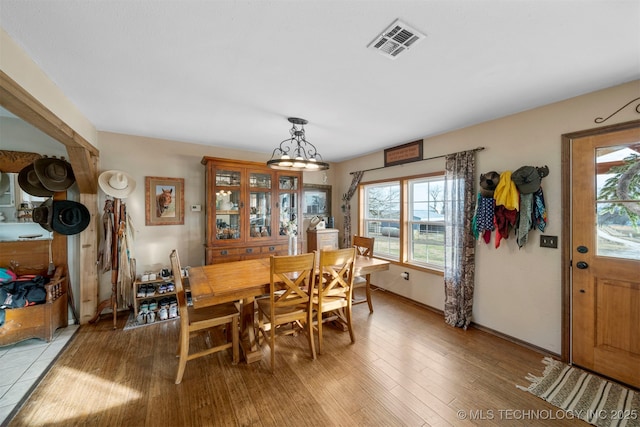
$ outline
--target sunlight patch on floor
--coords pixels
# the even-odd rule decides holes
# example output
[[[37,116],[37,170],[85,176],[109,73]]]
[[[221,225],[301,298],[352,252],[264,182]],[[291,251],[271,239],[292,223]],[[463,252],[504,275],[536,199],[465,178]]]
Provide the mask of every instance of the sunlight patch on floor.
[[[52,377],[48,381],[48,386],[58,390],[64,390],[64,395],[54,401],[39,402],[39,408],[28,421],[30,426],[40,426],[51,425],[51,419],[57,423],[81,419],[91,414],[97,414],[103,411],[122,405],[130,404],[134,400],[142,397],[141,393],[132,388],[122,385],[110,380],[87,373],[64,367],[60,367],[51,372]],[[57,413],[57,407],[64,407],[65,418],[63,420]],[[86,396],[86,390],[91,390],[91,396]]]

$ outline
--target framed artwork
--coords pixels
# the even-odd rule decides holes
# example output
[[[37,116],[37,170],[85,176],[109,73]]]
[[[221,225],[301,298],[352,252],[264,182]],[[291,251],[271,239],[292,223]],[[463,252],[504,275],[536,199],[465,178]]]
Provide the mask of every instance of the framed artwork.
[[[318,216],[326,218],[331,216],[331,185],[304,184],[303,189],[303,216],[308,217]]]
[[[146,209],[145,222],[146,226],[163,225],[184,225],[184,178],[154,177],[145,177],[145,205]]]
[[[419,140],[384,150],[384,166],[386,167],[423,160],[423,140]]]

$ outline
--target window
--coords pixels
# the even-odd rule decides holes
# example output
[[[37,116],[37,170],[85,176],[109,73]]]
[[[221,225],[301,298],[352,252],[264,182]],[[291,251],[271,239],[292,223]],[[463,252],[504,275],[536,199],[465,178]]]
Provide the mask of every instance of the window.
[[[405,178],[373,183],[364,183],[359,186],[359,198],[361,206],[359,218],[359,234],[375,238],[374,255],[401,263],[432,270],[444,271],[444,173],[438,173],[424,176]]]
[[[364,186],[364,202],[363,229],[364,227],[363,235],[369,237],[375,237],[374,254],[386,258],[394,260],[399,260],[400,254],[400,183],[396,181]]]
[[[410,232],[407,233],[408,252],[407,257],[409,263],[413,263],[442,270],[444,266],[444,177],[432,177],[408,180],[408,194],[409,198],[408,209],[408,220]]]

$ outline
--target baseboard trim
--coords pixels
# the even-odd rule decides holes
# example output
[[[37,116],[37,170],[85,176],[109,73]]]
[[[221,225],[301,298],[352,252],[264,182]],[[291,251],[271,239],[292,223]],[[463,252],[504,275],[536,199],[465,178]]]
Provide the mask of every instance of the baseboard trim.
[[[560,359],[560,354],[552,352],[548,350],[514,337],[484,326],[478,324],[474,322],[471,322],[470,326],[481,331],[503,339],[541,354],[541,355],[548,356]],[[403,300],[408,303],[412,304],[440,315],[444,318],[444,314],[443,310],[438,309],[396,293],[384,288],[378,287],[372,284],[371,283],[372,290],[380,291],[391,294],[398,298]]]

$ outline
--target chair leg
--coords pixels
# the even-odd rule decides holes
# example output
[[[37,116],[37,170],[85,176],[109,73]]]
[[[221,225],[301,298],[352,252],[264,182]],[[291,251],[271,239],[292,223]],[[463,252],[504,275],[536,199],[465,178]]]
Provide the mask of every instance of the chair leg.
[[[317,312],[317,319],[318,341],[318,351],[317,349],[318,354],[322,354],[323,343],[322,324],[323,318],[323,314],[319,309]]]
[[[190,337],[188,331],[184,331],[182,327],[180,333],[179,355],[178,370],[177,372],[175,384],[180,384],[182,380],[186,365],[188,357],[189,351],[189,341]]]
[[[275,332],[276,334],[275,328],[272,322],[270,330],[270,339],[269,343],[270,347],[270,358],[271,368],[272,374],[275,370]]]
[[[313,335],[313,312],[311,309],[308,311],[307,322],[307,334],[312,357],[313,360],[317,359],[316,358],[315,343],[315,339]]]
[[[232,319],[231,329],[232,339],[232,345],[233,363],[234,365],[238,364],[239,360],[239,316],[234,316]]]
[[[348,305],[345,309],[345,315],[347,323],[348,329],[352,343],[355,343],[355,335],[352,326],[352,314],[351,305]]]

